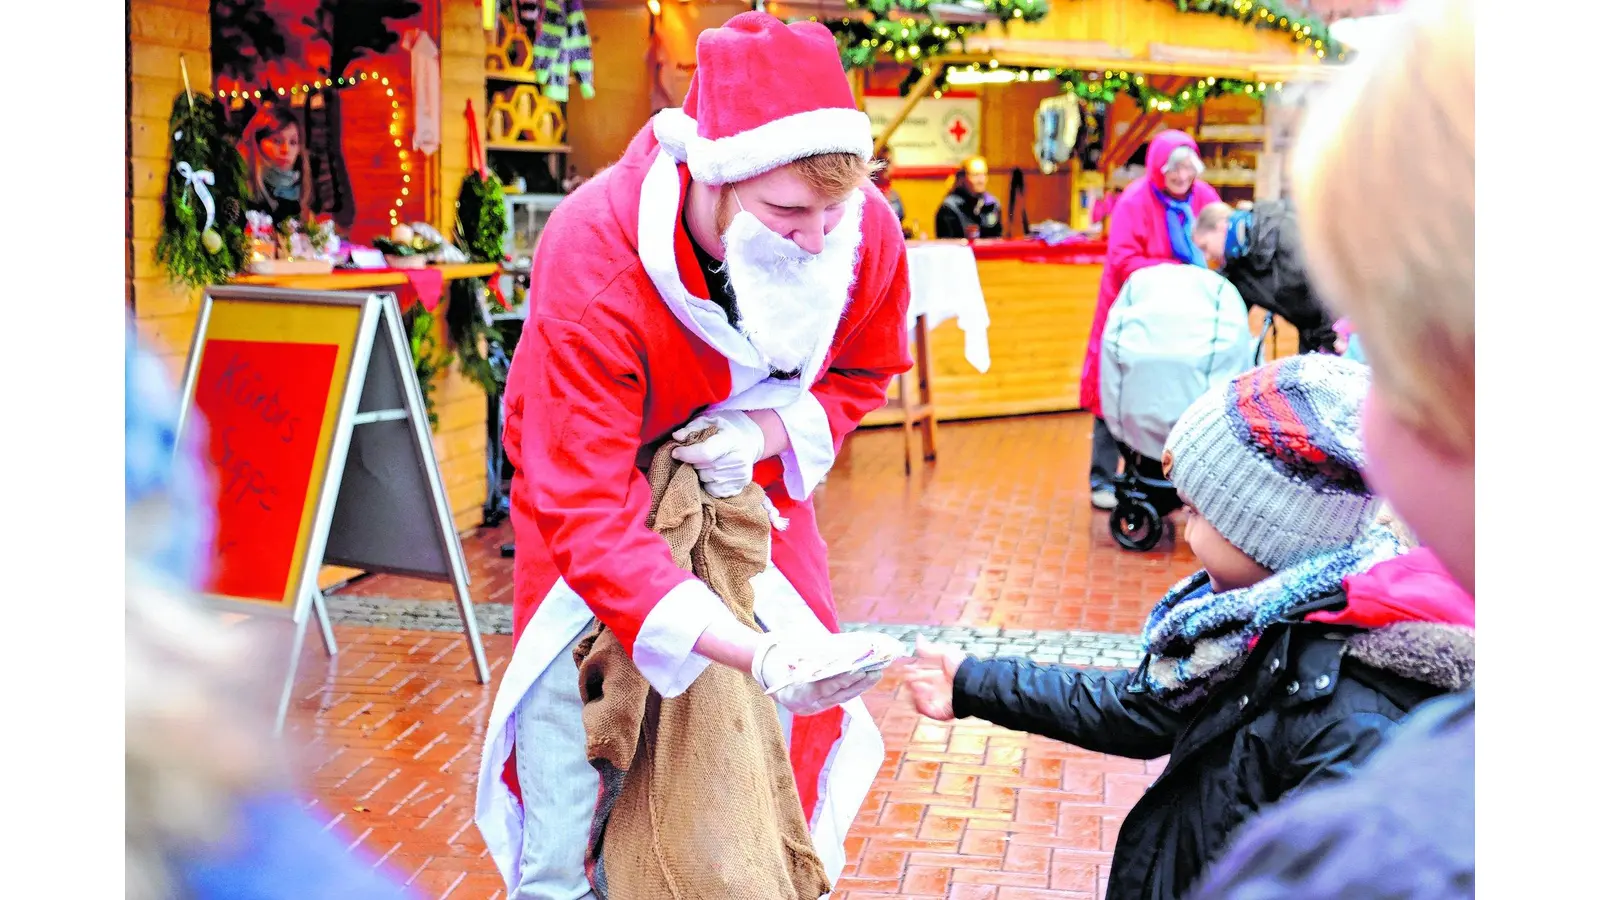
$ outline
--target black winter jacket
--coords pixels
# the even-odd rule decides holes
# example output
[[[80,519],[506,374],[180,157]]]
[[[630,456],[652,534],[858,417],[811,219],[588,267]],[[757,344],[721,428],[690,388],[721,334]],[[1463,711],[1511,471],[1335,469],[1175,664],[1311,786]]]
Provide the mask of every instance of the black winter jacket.
[[[957,717],[975,716],[1011,729],[1047,736],[1093,751],[1141,760],[1171,755],[1165,771],[1125,818],[1114,852],[1107,899],[1181,898],[1242,822],[1296,789],[1345,778],[1411,708],[1444,690],[1356,660],[1343,651],[1351,629],[1297,622],[1274,625],[1263,636],[1241,671],[1200,704],[1180,714],[1144,691],[1141,673],[1039,665],[1023,659],[967,660],[956,673],[953,710]],[[1436,660],[1439,648],[1430,646],[1419,653]]]
[[[1299,353],[1331,352],[1336,338],[1331,319],[1306,271],[1295,209],[1288,200],[1264,202],[1247,213],[1237,214],[1239,222],[1230,222],[1230,229],[1243,228],[1244,233],[1232,241],[1221,272],[1236,288],[1249,306],[1259,306],[1290,322],[1299,331]]]
[[[1003,235],[1004,225],[1000,204],[994,196],[987,193],[977,196],[958,190],[954,190],[946,196],[936,214],[935,223],[936,237],[943,239],[966,237],[966,228],[977,225],[980,238],[999,238]]]

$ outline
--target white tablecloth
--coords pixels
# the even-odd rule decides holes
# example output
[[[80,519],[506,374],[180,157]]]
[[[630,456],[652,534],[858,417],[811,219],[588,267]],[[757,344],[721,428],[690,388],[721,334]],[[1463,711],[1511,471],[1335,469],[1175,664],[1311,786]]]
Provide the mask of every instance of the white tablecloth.
[[[930,331],[948,319],[955,318],[965,337],[964,355],[970,364],[980,372],[987,372],[991,363],[987,332],[990,320],[979,280],[975,257],[970,247],[963,242],[912,244],[907,247],[910,290],[908,328],[913,327],[918,316],[925,316]]]

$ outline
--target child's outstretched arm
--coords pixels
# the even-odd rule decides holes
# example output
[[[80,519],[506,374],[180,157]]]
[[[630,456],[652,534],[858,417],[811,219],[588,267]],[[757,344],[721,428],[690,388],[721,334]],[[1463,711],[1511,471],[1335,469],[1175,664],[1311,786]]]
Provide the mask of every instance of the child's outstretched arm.
[[[977,660],[949,647],[932,644],[918,638],[917,657],[940,661],[939,669],[918,669],[906,678],[920,713],[941,720],[974,716],[1011,729],[1045,736],[1095,751],[1129,758],[1152,759],[1168,754],[1190,718],[1155,701],[1149,694],[1127,691],[1133,673],[1126,670],[1106,671],[1034,663],[1020,658]]]

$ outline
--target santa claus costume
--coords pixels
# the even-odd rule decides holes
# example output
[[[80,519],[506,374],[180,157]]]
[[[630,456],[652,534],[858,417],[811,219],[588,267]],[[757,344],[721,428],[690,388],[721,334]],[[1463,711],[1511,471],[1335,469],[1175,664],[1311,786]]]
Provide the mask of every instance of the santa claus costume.
[[[476,819],[511,899],[586,897],[583,857],[598,792],[598,778],[587,763],[572,646],[597,618],[618,634],[642,674],[664,698],[681,694],[711,662],[692,650],[709,623],[728,613],[720,598],[672,561],[667,546],[646,524],[651,495],[642,470],[661,441],[707,410],[773,410],[787,430],[790,448],[755,465],[754,476],[786,525],[772,533],[771,567],[755,580],[757,617],[772,634],[838,632],[825,551],[809,497],[833,463],[842,441],[866,413],[883,405],[890,379],[908,369],[906,260],[899,223],[878,191],[854,191],[824,253],[845,254],[837,302],[796,379],[774,376],[767,359],[714,301],[684,222],[689,183],[730,185],[812,155],[842,152],[872,158],[869,119],[857,110],[829,31],[814,22],[785,25],[765,13],[744,13],[700,36],[697,72],[681,109],[664,110],[636,135],[622,159],[571,194],[552,214],[533,261],[530,316],[508,377],[505,447],[515,469],[511,514],[517,540],[515,571],[515,648],[494,700],[481,763]],[[859,698],[815,716],[793,716],[780,708],[803,808],[831,881],[844,866],[843,839],[883,759],[883,742]]]

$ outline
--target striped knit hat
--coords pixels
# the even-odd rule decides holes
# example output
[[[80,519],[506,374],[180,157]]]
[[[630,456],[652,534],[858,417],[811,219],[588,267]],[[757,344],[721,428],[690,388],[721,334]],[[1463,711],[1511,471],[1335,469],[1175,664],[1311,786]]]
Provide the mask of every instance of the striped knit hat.
[[[1162,463],[1181,497],[1227,540],[1269,570],[1280,571],[1300,561],[1353,542],[1370,524],[1380,505],[1360,474],[1364,459],[1360,436],[1360,410],[1371,381],[1368,367],[1337,356],[1310,353],[1263,365],[1207,392],[1182,415],[1167,439]]]

